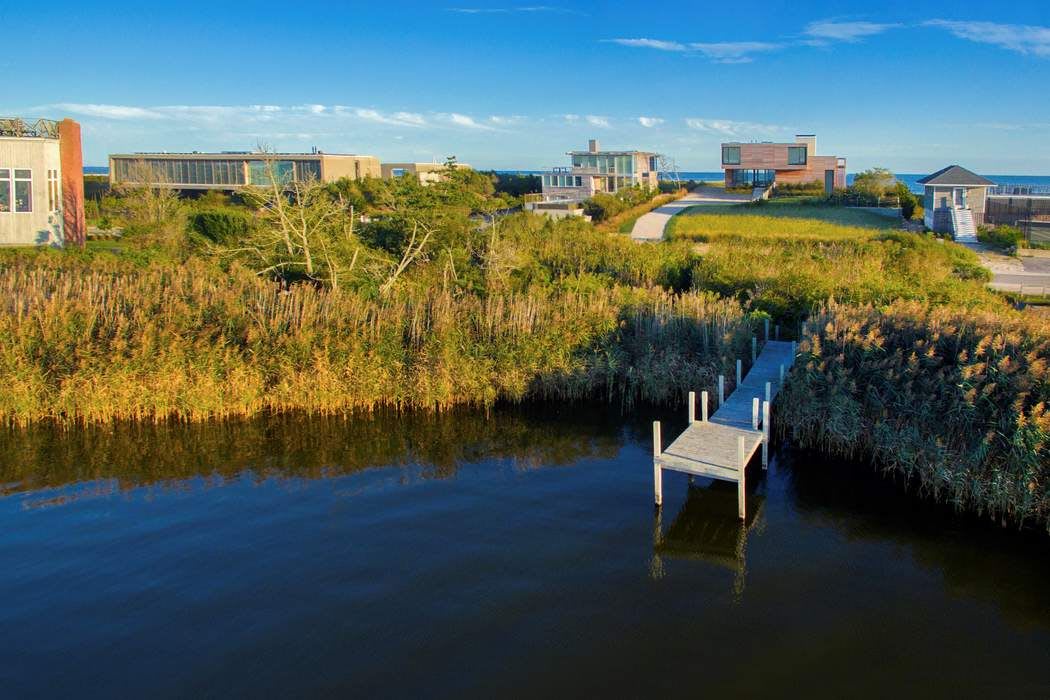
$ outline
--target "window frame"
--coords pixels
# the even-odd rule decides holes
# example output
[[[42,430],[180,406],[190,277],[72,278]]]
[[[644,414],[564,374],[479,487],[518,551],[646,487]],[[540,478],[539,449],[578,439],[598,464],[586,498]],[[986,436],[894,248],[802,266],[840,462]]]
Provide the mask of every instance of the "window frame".
[[[738,145],[727,146],[729,145],[722,145],[722,165],[741,165],[741,147]],[[735,160],[727,158],[727,154],[734,151],[736,152]]]
[[[4,167],[0,167],[0,172],[7,172],[0,179],[0,186],[6,186],[7,196],[7,209],[0,209],[0,214],[6,214],[13,213],[13,197],[14,193],[13,178],[13,168]]]
[[[33,191],[33,173],[31,168],[10,168],[11,196],[11,213],[20,214],[32,214],[34,201]],[[17,203],[18,193],[18,183],[28,183],[28,209],[19,209]],[[29,177],[18,177],[18,171],[24,171],[29,173]]]
[[[51,213],[59,213],[61,210],[61,184],[57,169],[48,169],[46,173],[48,189],[48,211]]]

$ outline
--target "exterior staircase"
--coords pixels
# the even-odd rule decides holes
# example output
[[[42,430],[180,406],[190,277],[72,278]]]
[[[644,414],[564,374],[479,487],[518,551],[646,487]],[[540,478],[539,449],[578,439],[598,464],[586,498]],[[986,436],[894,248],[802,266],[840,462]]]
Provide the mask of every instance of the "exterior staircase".
[[[978,243],[976,228],[974,221],[972,212],[969,208],[961,207],[952,207],[952,221],[954,241],[961,243]]]

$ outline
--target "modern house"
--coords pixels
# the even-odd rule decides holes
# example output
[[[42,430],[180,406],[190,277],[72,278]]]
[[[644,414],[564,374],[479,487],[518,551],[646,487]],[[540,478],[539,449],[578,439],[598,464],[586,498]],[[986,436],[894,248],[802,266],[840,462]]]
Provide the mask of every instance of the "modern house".
[[[800,184],[822,183],[826,193],[846,187],[846,159],[836,156],[821,156],[816,154],[816,136],[812,134],[797,135],[794,143],[761,142],[757,143],[729,142],[721,144],[721,161],[725,176],[725,187],[744,187],[763,188],[780,183]]]
[[[256,152],[184,153],[151,153],[117,154],[109,156],[110,185],[147,182],[148,184],[190,191],[216,190],[233,191],[250,185],[264,187],[271,184],[270,170],[282,181],[305,181],[310,179],[329,182],[346,177],[357,179],[382,176],[379,160],[371,155],[330,154],[315,150],[310,153],[260,153]]]
[[[421,183],[428,184],[440,181],[444,178],[446,163],[425,163],[405,162],[403,163],[381,163],[381,174],[384,179],[399,177],[408,174],[415,175]],[[471,169],[470,165],[457,162],[455,167]]]
[[[28,121],[18,118],[0,118],[0,245],[46,245],[59,246],[69,243],[83,244],[86,232],[84,209],[83,170],[80,125],[69,119],[55,121],[43,119]]]
[[[541,174],[543,201],[582,201],[600,192],[613,193],[623,188],[635,186],[657,187],[659,154],[651,152],[633,150],[615,151],[601,151],[598,139],[590,139],[587,151],[570,151],[571,166],[555,168]]]
[[[976,242],[976,227],[984,224],[988,190],[995,187],[995,183],[958,165],[951,165],[916,181],[924,187],[924,222],[927,228],[939,232],[951,233],[957,241]]]

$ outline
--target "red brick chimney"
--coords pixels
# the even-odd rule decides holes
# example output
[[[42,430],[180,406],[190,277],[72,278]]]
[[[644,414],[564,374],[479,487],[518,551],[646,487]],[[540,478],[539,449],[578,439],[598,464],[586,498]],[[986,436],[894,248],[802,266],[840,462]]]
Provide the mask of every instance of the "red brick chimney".
[[[84,207],[84,188],[81,131],[80,124],[68,118],[58,122],[62,182],[64,221],[64,239],[66,244],[74,244],[83,247],[86,240],[86,223]]]

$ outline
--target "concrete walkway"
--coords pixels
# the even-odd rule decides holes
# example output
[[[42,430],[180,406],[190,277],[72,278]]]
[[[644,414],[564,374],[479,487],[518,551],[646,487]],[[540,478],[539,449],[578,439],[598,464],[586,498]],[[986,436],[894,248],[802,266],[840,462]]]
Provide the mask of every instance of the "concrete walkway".
[[[1046,257],[1043,251],[1022,251],[1022,257],[1012,257],[998,252],[980,243],[962,244],[976,253],[982,264],[992,272],[991,288],[1001,291],[1043,295],[1050,293],[1050,257]]]
[[[671,218],[692,206],[703,205],[717,205],[732,204],[751,201],[751,194],[734,194],[726,193],[723,188],[709,187],[699,187],[682,198],[661,206],[638,218],[630,234],[632,239],[636,241],[658,241],[663,239],[666,227]]]

